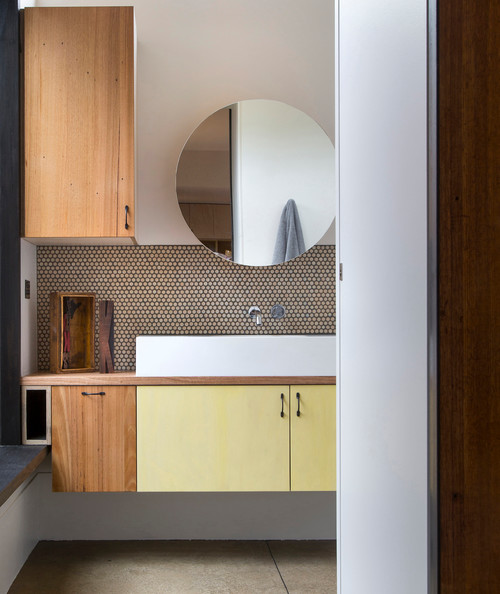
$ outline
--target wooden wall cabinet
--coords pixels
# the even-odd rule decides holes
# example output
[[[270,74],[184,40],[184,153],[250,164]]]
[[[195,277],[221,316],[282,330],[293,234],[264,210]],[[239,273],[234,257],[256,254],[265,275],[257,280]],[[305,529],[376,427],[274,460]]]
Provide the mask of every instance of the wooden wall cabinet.
[[[133,243],[135,211],[134,150],[134,7],[61,7],[57,8],[25,8],[24,13],[24,37],[23,48],[24,70],[24,212],[21,234],[27,238],[116,238]]]
[[[52,391],[52,457],[53,491],[104,492],[136,490],[136,388],[132,386],[53,386]]]
[[[193,232],[201,241],[208,240],[223,240],[230,241],[232,237],[231,208],[231,204],[191,203],[180,203],[179,205],[182,213],[188,225]]]
[[[137,453],[138,491],[328,491],[336,489],[336,423],[335,386],[288,386],[228,386],[138,387],[137,404]],[[297,416],[299,400],[296,393],[300,394],[300,416]]]

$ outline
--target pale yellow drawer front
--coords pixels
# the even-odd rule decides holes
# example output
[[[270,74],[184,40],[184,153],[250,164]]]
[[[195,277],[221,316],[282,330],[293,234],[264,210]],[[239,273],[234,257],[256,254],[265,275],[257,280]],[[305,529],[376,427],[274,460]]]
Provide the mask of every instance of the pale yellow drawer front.
[[[137,388],[137,491],[289,491],[289,425],[288,408],[289,386],[197,386],[165,387],[154,386]],[[284,416],[281,417],[281,394],[284,394]]]
[[[336,386],[328,386],[324,385],[316,386],[290,386],[291,453],[291,491],[331,491],[336,490]],[[300,393],[300,416],[297,416],[298,404],[296,393]]]

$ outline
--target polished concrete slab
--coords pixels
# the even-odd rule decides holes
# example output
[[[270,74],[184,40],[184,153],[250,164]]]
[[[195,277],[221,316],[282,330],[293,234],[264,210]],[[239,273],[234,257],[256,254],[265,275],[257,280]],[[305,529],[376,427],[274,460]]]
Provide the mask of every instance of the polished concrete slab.
[[[290,594],[312,593],[317,594],[329,594],[336,591],[336,541],[270,541],[269,546],[283,580]]]
[[[335,543],[331,541],[180,541],[72,541],[54,542],[42,541],[37,545],[9,590],[10,594],[75,594],[194,593],[218,594],[223,593],[274,593],[295,592],[336,593],[336,572]]]

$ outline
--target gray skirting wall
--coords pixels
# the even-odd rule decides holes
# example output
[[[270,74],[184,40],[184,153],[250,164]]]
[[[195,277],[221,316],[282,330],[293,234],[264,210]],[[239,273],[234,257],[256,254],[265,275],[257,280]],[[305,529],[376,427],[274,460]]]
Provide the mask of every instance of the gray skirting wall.
[[[109,299],[115,302],[115,370],[126,371],[135,369],[135,337],[142,334],[336,334],[335,246],[316,246],[300,257],[278,266],[264,267],[240,266],[214,255],[203,246],[38,246],[37,251],[38,315],[38,367],[41,371],[49,369],[49,295],[51,291],[95,292],[96,300]],[[263,324],[258,328],[246,313],[251,305],[258,305],[263,313]],[[286,308],[286,317],[277,321],[270,317],[270,307],[279,303]],[[96,336],[96,356],[98,360],[98,330]]]

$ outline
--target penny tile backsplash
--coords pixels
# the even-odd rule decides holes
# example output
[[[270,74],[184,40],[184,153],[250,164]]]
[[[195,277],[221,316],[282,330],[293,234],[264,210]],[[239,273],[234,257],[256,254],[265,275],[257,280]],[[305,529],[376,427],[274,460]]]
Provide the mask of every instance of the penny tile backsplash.
[[[37,251],[38,309],[38,366],[40,371],[49,370],[49,294],[53,291],[92,292],[96,293],[96,306],[101,299],[111,299],[114,303],[115,320],[114,335],[114,364],[117,371],[135,370],[135,339],[137,335],[167,334],[172,335],[274,334],[336,334],[335,246],[316,246],[300,257],[280,265],[268,267],[241,266],[218,257],[202,246],[38,246]],[[262,326],[257,327],[247,314],[252,305],[258,305],[262,312]],[[270,315],[271,307],[282,304],[287,312],[284,318],[274,320]],[[96,307],[96,365],[98,361],[98,307]]]

